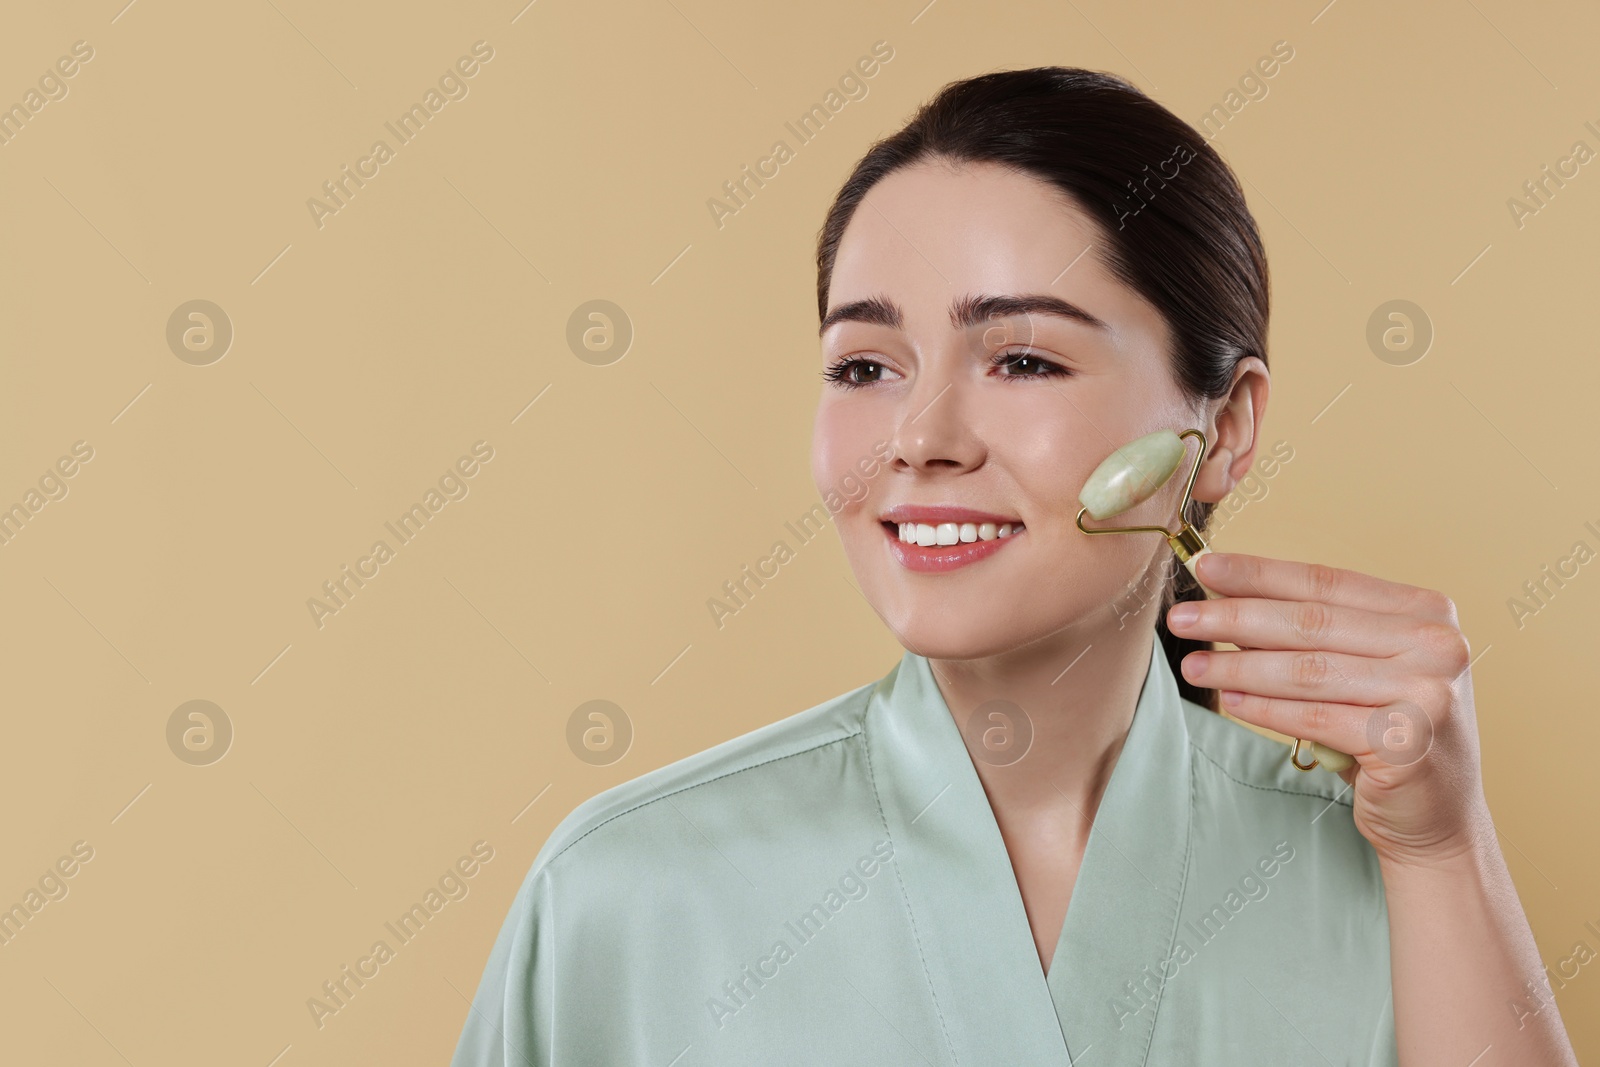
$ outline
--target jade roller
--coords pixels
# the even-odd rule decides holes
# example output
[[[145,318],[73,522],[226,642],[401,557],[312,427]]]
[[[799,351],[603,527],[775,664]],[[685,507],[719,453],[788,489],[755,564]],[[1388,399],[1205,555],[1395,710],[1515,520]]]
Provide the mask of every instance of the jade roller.
[[[1087,534],[1161,532],[1208,599],[1216,596],[1200,582],[1196,569],[1199,557],[1210,551],[1200,535],[1183,517],[1198,470],[1209,444],[1202,430],[1188,429],[1180,433],[1165,429],[1150,433],[1118,448],[1097,467],[1087,480],[1078,498],[1083,506],[1076,519],[1078,528]],[[1139,526],[1093,529],[1084,526],[1085,513],[1100,521],[1118,515],[1149,499],[1169,481],[1185,455],[1185,437],[1195,437],[1201,445],[1178,508],[1179,526],[1175,533],[1161,526]],[[1320,765],[1335,774],[1355,764],[1353,757],[1315,742],[1309,742],[1312,760],[1303,764],[1299,758],[1307,742],[1296,738],[1289,759],[1298,770],[1308,771]]]

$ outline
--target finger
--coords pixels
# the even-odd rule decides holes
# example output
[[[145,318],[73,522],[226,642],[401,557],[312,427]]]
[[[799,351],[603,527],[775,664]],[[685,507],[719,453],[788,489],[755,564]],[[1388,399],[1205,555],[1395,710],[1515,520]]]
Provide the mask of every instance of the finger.
[[[1197,651],[1185,656],[1181,664],[1183,676],[1199,687],[1223,690],[1237,690],[1268,697],[1334,701],[1371,707],[1386,703],[1399,685],[1386,661],[1317,651],[1277,651],[1253,649],[1246,651]]]
[[[1282,601],[1251,597],[1226,597],[1201,601],[1181,601],[1168,614],[1168,628],[1175,634],[1195,640],[1225,641],[1251,649],[1311,649],[1382,658],[1398,654],[1410,647],[1417,622],[1409,616],[1378,613],[1356,608],[1330,605],[1319,601]],[[1185,623],[1176,618],[1180,609],[1191,610],[1195,620]]]
[[[1225,690],[1223,695],[1237,702],[1223,704],[1228,713],[1246,722],[1274,731],[1287,737],[1313,741],[1353,756],[1360,762],[1370,751],[1365,734],[1365,725],[1372,708],[1331,701],[1303,701]]]
[[[1455,605],[1448,598],[1433,590],[1392,582],[1362,573],[1320,564],[1276,559],[1241,553],[1206,552],[1197,560],[1198,577],[1205,586],[1222,596],[1251,596],[1290,601],[1313,601],[1387,614],[1406,614],[1439,622],[1456,623]]]
[[[1302,738],[1353,756],[1360,767],[1409,766],[1423,759],[1431,749],[1434,737],[1433,721],[1417,704],[1398,700],[1378,707],[1356,706],[1338,702],[1294,700],[1226,690],[1222,694],[1222,704],[1228,713],[1242,720],[1289,737]],[[1341,773],[1348,783],[1353,775],[1353,768]]]

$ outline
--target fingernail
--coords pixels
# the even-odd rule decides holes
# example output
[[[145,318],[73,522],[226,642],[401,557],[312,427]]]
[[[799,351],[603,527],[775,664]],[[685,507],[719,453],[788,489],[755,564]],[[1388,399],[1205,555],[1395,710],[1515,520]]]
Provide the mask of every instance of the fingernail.
[[[1214,580],[1225,578],[1230,570],[1231,563],[1226,557],[1207,551],[1196,565],[1204,569],[1206,576]]]
[[[1197,605],[1191,602],[1180,602],[1171,609],[1168,617],[1170,626],[1184,628],[1190,626],[1198,619],[1199,609]]]
[[[1182,670],[1185,676],[1191,680],[1195,680],[1204,673],[1210,655],[1205,652],[1195,652],[1186,657],[1182,662]]]
[[[1242,692],[1228,690],[1224,690],[1221,695],[1221,699],[1223,704],[1228,707],[1236,707],[1242,702],[1243,696]]]

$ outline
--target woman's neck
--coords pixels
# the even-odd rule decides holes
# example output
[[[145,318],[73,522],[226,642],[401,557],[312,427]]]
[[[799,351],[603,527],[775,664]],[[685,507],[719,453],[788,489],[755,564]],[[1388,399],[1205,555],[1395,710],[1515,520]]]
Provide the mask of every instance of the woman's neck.
[[[1087,831],[1129,730],[1157,637],[1150,625],[1128,625],[1121,629],[1102,627],[1092,633],[1063,632],[1052,639],[997,656],[966,660],[929,660],[936,682],[965,740],[991,804],[1002,823],[1063,811]],[[1031,729],[1031,743],[1021,757],[989,747],[985,733],[992,720],[995,729]],[[1027,719],[1024,727],[985,715],[982,722],[971,721],[980,705],[997,700],[1010,702]],[[1017,711],[998,704],[994,709],[1017,718]]]

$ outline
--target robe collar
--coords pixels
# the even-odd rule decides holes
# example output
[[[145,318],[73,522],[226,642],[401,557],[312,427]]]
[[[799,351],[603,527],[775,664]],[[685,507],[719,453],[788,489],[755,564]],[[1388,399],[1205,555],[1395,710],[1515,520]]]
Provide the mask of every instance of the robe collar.
[[[1003,1049],[1012,1063],[1070,1063],[1082,1059],[1090,1067],[1131,1067],[1145,1062],[1159,1005],[1160,965],[1172,955],[1188,861],[1192,806],[1190,749],[1181,698],[1161,644],[1152,630],[1150,660],[1126,739],[1096,813],[1047,980],[1041,966],[1007,850],[968,750],[925,658],[910,652],[872,690],[864,726],[874,785],[890,837],[912,928],[943,1026],[942,1038],[961,1065],[988,1063]]]

